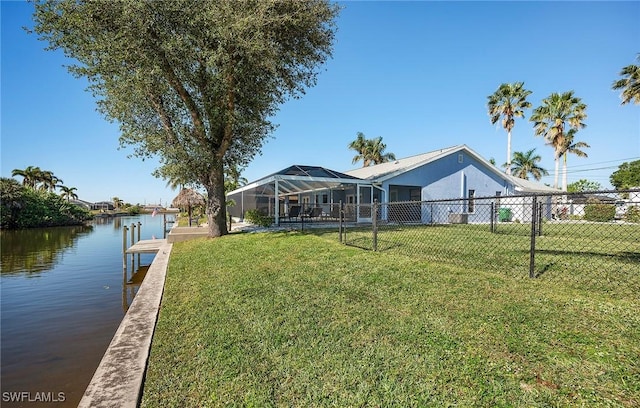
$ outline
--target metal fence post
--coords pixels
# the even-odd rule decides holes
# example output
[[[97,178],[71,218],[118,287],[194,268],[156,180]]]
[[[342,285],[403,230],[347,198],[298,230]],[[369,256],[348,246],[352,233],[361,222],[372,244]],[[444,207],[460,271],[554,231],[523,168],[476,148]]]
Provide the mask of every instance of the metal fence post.
[[[530,256],[529,275],[530,279],[535,277],[535,247],[536,235],[537,213],[538,208],[537,201],[537,197],[534,195],[532,199],[532,211],[531,228],[530,241],[531,239],[530,246]]]
[[[338,210],[339,218],[339,242],[343,244],[343,220],[344,212],[343,203],[341,199],[339,202],[339,212]]]
[[[537,219],[538,225],[538,236],[542,236],[543,216],[544,211],[543,209],[544,203],[542,202],[539,203],[538,211],[538,215]]]
[[[491,233],[495,233],[495,203],[491,202],[490,209],[490,231]]]
[[[432,202],[430,205],[430,214],[431,212],[430,220],[430,224],[435,224],[434,217],[434,206]]]
[[[378,206],[377,199],[375,199],[373,204],[372,211],[372,223],[373,241],[372,245],[373,247],[373,251],[377,251],[377,212]]]

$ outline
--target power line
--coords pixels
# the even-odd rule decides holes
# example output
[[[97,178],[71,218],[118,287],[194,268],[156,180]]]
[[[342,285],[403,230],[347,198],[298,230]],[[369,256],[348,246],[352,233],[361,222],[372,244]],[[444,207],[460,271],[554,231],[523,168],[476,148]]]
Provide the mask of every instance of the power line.
[[[611,163],[620,162],[632,161],[640,159],[640,157],[632,157],[630,158],[613,160],[601,162],[582,164],[584,165],[572,165],[571,168],[587,166],[588,166]]]
[[[576,167],[591,166],[599,164],[605,164],[610,163],[632,161],[638,159],[640,159],[640,157],[630,157],[632,158],[621,159],[601,162],[585,164],[581,165],[568,166],[567,169],[566,174],[571,174],[602,170],[618,169],[620,166],[618,165],[601,167],[597,167],[585,169],[576,169]],[[566,172],[563,172],[561,168],[557,174],[562,176]],[[549,176],[555,176],[555,172],[549,172]]]

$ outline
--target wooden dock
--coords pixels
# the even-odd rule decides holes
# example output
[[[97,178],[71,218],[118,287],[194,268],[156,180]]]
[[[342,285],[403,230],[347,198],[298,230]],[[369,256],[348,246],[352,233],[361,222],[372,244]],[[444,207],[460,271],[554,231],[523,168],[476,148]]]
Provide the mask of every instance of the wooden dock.
[[[138,241],[133,245],[126,250],[127,254],[152,253],[157,253],[162,245],[166,245],[167,241],[166,239],[154,239],[150,240],[142,240]]]

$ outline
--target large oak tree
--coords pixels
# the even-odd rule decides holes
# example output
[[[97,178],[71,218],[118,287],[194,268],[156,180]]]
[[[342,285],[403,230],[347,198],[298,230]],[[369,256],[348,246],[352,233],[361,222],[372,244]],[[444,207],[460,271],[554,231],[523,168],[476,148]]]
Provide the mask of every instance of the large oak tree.
[[[204,186],[208,194],[207,209],[210,236],[220,236],[227,232],[225,220],[224,169],[243,167],[259,152],[265,139],[275,129],[270,119],[286,99],[303,95],[306,88],[315,85],[319,67],[331,56],[339,7],[324,0],[290,1],[279,0],[153,1],[129,0],[96,1],[78,0],[35,0],[34,31],[54,49],[59,49],[79,63],[69,68],[72,73],[89,80],[91,90],[98,100],[98,108],[108,119],[120,123],[122,145],[132,145],[138,157],[159,157],[161,165],[155,175]]]

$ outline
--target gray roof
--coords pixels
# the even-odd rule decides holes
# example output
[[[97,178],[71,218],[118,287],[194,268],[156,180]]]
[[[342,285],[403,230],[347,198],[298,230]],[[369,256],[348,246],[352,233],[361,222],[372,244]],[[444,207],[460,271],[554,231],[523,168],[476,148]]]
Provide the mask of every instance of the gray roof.
[[[317,178],[342,179],[358,179],[356,177],[322,167],[318,166],[300,165],[293,165],[289,167],[258,180],[258,181],[275,176],[299,176]]]
[[[350,170],[344,173],[363,179],[371,180],[377,182],[381,182],[419,167],[458,151],[465,147],[465,144],[451,147],[388,162],[371,166]]]
[[[257,195],[274,195],[276,192],[276,181],[278,195],[302,193],[322,189],[338,188],[347,184],[368,183],[368,182],[357,177],[318,166],[294,165],[257,180],[228,193],[227,196],[239,193],[252,191]]]
[[[355,169],[344,172],[339,172],[318,166],[294,165],[259,179],[228,193],[228,195],[251,191],[258,195],[272,195],[276,193],[275,183],[278,182],[278,195],[301,193],[327,188],[339,188],[346,185],[380,183],[404,173],[450,155],[463,151],[474,158],[497,176],[514,186],[516,192],[527,193],[550,193],[560,191],[539,183],[518,178],[504,173],[470,148],[463,144],[433,151],[372,166]]]
[[[507,175],[466,145],[462,144],[393,161],[376,165],[350,170],[345,172],[346,174],[371,181],[373,183],[380,183],[404,173],[438,160],[444,157],[463,151],[485,165],[485,167],[499,177],[514,185],[516,191],[526,193],[551,193],[561,191],[537,182],[522,179],[511,175]]]

